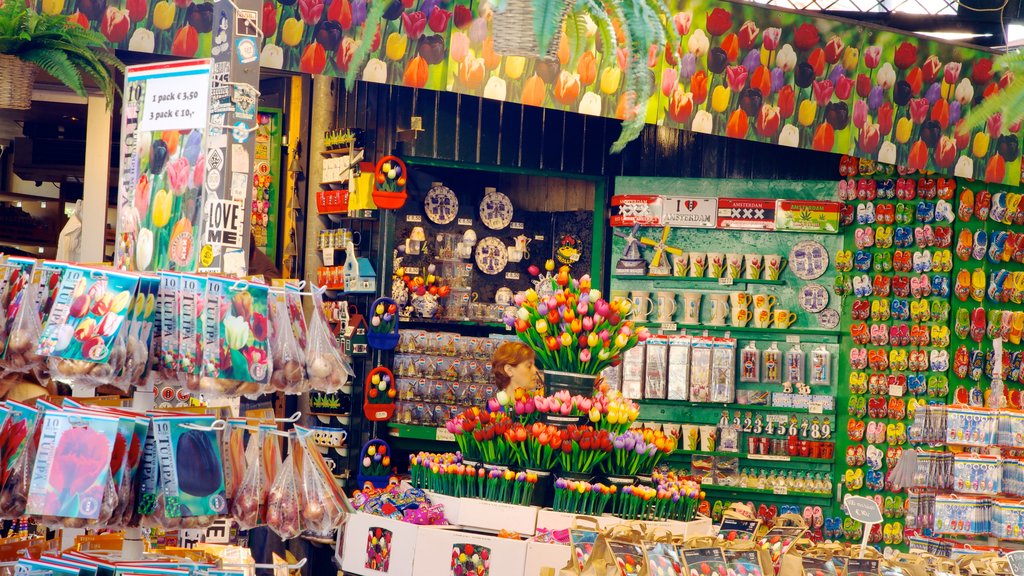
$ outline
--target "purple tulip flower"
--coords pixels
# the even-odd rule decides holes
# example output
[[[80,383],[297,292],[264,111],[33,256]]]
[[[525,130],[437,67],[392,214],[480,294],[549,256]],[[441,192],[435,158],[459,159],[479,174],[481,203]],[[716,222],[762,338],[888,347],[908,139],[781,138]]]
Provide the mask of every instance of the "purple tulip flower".
[[[949,111],[949,115],[950,125],[955,125],[961,116],[961,106],[960,102],[954,100],[950,105]]]
[[[930,85],[925,94],[925,97],[929,103],[929,105],[934,105],[941,97],[941,87],[939,83],[935,82]]]
[[[682,56],[680,64],[680,77],[684,79],[688,80],[696,73],[696,56],[690,52]]]
[[[367,4],[366,0],[353,0],[351,6],[353,27],[357,28],[365,22],[367,15]]]
[[[777,67],[771,70],[770,75],[771,90],[773,93],[779,91],[784,84],[784,71],[780,68]]]
[[[830,79],[835,86],[838,82],[839,77],[845,75],[845,68],[840,64],[836,64],[833,68],[829,76],[829,81]]]
[[[884,94],[882,88],[879,86],[875,86],[870,90],[868,97],[868,104],[871,111],[874,112],[880,107],[884,100]]]
[[[758,49],[751,49],[743,59],[742,64],[750,74],[760,65],[760,54]]]

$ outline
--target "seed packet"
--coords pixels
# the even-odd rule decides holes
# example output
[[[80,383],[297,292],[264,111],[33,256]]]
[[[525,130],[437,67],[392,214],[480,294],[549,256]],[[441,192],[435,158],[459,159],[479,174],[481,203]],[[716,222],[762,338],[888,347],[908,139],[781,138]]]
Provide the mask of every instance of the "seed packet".
[[[682,572],[682,563],[677,547],[669,543],[661,542],[649,542],[644,544],[648,566],[648,574],[651,576],[681,576]]]
[[[207,524],[212,521],[214,516],[223,514],[227,511],[221,457],[216,432],[211,430],[201,430],[193,427],[209,427],[216,419],[211,416],[193,416],[162,415],[153,417],[153,425],[159,469],[160,491],[164,498],[164,516],[169,519],[183,519],[182,527],[189,528]]]
[[[724,553],[728,567],[728,573],[738,576],[763,576],[764,572],[761,566],[759,557],[757,552],[752,550],[724,550]]]
[[[136,482],[141,463],[143,447],[150,428],[150,418],[143,416],[135,416],[130,440],[128,444],[124,467],[124,476],[119,489],[119,499],[117,508],[114,514],[114,522],[116,526],[125,526],[131,520],[137,499]]]
[[[710,547],[708,548],[698,548],[682,550],[681,552],[683,561],[687,568],[685,573],[690,576],[726,576],[727,573],[725,559],[722,549],[717,547]]]
[[[110,473],[110,464],[119,422],[117,418],[85,413],[56,410],[48,410],[42,415],[41,430],[28,495],[26,514],[43,517],[44,524],[57,519],[95,519],[100,515],[103,496]]]
[[[207,281],[205,306],[201,323],[203,329],[202,350],[203,363],[199,389],[205,396],[230,396],[252,394],[268,383],[272,367],[268,340],[269,330],[267,315],[268,290],[266,286],[228,279],[210,278]]]
[[[177,327],[179,359],[178,371],[184,373],[187,380],[197,382],[201,371],[201,346],[202,336],[201,325],[205,303],[204,295],[206,290],[207,278],[183,273],[180,278],[180,286],[177,296]]]
[[[141,524],[148,526],[159,526],[157,512],[163,510],[163,498],[159,491],[160,485],[159,463],[156,444],[155,431],[153,426],[149,426],[143,442],[141,462],[137,475],[136,505],[127,525],[132,526],[137,526]]]
[[[78,568],[63,565],[48,559],[41,559],[37,560],[29,559],[19,559],[15,567],[15,574],[48,574],[52,576],[79,576],[80,572]]]
[[[802,565],[806,576],[837,576],[837,570],[834,562],[830,559],[817,558],[808,556],[802,557]]]
[[[63,276],[70,265],[62,262],[48,261],[37,261],[32,274],[32,283],[38,291],[37,304],[42,325],[45,326],[61,285]]]
[[[757,529],[760,523],[758,520],[748,520],[736,518],[724,518],[718,532],[718,539],[728,541],[737,541],[752,540]]]
[[[156,299],[159,288],[159,276],[142,275],[139,279],[139,284],[134,301],[126,318],[127,326],[120,332],[119,341],[123,345],[125,359],[122,369],[111,383],[122,390],[128,390],[130,386],[141,386],[149,369],[153,338],[156,310]]]
[[[112,345],[122,327],[138,284],[138,276],[74,266],[68,266],[64,271],[37,348],[37,354],[50,356],[50,369],[55,378],[75,383],[80,380],[85,384],[105,384],[110,382],[115,372],[110,363]]]
[[[349,379],[355,376],[348,359],[342,352],[328,325],[323,309],[322,295],[324,290],[315,286],[312,287],[313,311],[309,327],[309,341],[306,350],[306,364],[310,387],[314,390],[333,393],[343,387]]]
[[[267,497],[267,506],[266,523],[271,530],[284,540],[292,539],[302,532],[300,505],[299,484],[293,459],[296,452],[293,449],[282,465]]]
[[[162,272],[159,274],[160,282],[158,291],[155,324],[155,330],[159,337],[159,357],[158,366],[166,373],[176,373],[178,369],[178,354],[179,342],[177,334],[177,295],[181,278],[181,274]]]
[[[225,496],[232,505],[236,497],[239,487],[242,483],[247,470],[246,459],[246,446],[245,442],[246,432],[244,428],[233,426],[229,424],[229,432],[223,435],[222,452],[225,456],[224,460]]]

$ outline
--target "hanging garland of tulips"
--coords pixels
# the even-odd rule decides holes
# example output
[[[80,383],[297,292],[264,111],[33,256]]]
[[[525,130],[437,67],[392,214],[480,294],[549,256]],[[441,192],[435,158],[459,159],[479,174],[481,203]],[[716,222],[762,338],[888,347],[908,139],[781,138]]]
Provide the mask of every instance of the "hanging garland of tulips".
[[[600,291],[592,287],[589,274],[577,279],[570,277],[568,266],[563,266],[551,280],[551,296],[541,297],[537,290],[531,289],[515,295],[515,303],[519,307],[515,316],[505,317],[506,324],[515,328],[518,337],[535,351],[538,362],[543,369],[581,374],[596,375],[610,366],[617,365],[623,353],[650,336],[645,328],[636,329],[633,322],[625,319],[630,311],[631,303],[628,299],[616,298],[609,302],[603,298]]]

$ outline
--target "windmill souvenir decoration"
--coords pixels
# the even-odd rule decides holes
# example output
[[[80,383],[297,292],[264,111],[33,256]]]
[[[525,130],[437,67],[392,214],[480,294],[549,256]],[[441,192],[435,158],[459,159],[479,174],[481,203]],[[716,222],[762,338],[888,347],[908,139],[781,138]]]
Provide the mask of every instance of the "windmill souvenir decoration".
[[[616,263],[616,275],[632,275],[641,276],[646,274],[646,263],[641,254],[640,249],[641,239],[637,236],[640,226],[635,223],[628,234],[615,230],[613,234],[625,240],[626,244],[621,256]]]
[[[679,255],[683,253],[682,249],[666,245],[671,231],[671,227],[665,226],[663,229],[660,241],[648,238],[641,238],[640,242],[655,249],[649,272],[650,276],[667,276],[671,274],[671,264],[670,259],[665,253]]]

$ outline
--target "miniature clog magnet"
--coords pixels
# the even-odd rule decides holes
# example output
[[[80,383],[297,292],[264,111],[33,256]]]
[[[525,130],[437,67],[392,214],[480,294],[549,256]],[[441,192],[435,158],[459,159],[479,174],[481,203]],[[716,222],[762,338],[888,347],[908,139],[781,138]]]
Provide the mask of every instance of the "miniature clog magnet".
[[[867,354],[868,355],[866,348],[852,348],[850,351],[850,359],[851,367],[855,370],[862,370],[866,368],[868,364]]]
[[[905,298],[910,295],[910,277],[904,276],[897,276],[892,279],[892,285],[893,295],[896,297]]]
[[[989,216],[990,220],[1006,224],[1010,224],[1005,220],[1007,213],[1006,207],[1007,201],[1007,196],[1006,192],[998,192],[992,195]]]
[[[922,178],[918,180],[918,193],[920,197],[926,200],[931,200],[935,198],[937,191],[936,182],[934,178]]]
[[[870,203],[862,203],[857,206],[856,220],[858,224],[873,224],[875,221],[875,215],[874,204]]]
[[[944,299],[949,297],[950,291],[949,279],[947,276],[935,275],[931,279],[931,283],[933,294]]]
[[[879,274],[875,276],[872,285],[872,294],[877,297],[886,297],[890,295],[891,287],[891,277]]]
[[[867,272],[871,270],[872,266],[872,252],[868,250],[857,250],[854,256],[854,268],[862,272]]]
[[[877,182],[877,188],[879,198],[891,199],[895,197],[895,191],[896,181],[890,178],[878,181]]]
[[[844,204],[840,206],[840,221],[843,226],[847,226],[852,225],[855,219],[855,209],[853,205],[849,204]]]
[[[924,223],[931,223],[935,218],[935,206],[933,202],[921,201],[916,208],[916,217],[919,222]]]
[[[913,222],[914,218],[914,212],[913,208],[902,202],[900,202],[895,205],[894,212],[894,220],[896,224],[909,224]]]
[[[839,250],[836,254],[836,269],[840,272],[847,272],[853,269],[853,253],[849,250]]]
[[[876,205],[876,223],[886,225],[890,225],[894,223],[895,219],[895,208],[894,204],[885,203]]]
[[[957,257],[962,261],[966,261],[970,259],[973,250],[974,236],[969,229],[964,229],[959,232],[956,250]]]
[[[894,245],[901,248],[906,248],[912,246],[914,240],[913,229],[908,226],[897,226],[894,231]]]
[[[908,250],[898,250],[894,253],[893,260],[893,267],[896,272],[909,272],[913,269],[912,252]]]
[[[991,202],[991,195],[986,189],[978,192],[975,196],[974,214],[977,219],[983,221],[988,219]]]
[[[892,262],[892,254],[886,251],[876,254],[874,261],[873,267],[876,272],[891,272],[893,267]]]
[[[986,311],[982,308],[979,307],[974,309],[971,313],[971,319],[970,338],[976,342],[981,342],[985,333],[987,324]]]
[[[891,226],[880,226],[875,232],[875,243],[878,248],[885,249],[892,247],[893,243],[894,231]]]
[[[971,288],[970,295],[975,301],[980,302],[983,300],[985,294],[986,282],[986,277],[983,269],[977,268],[971,272],[970,283]]]
[[[952,228],[949,226],[936,226],[934,229],[934,245],[940,248],[949,248],[952,244]]]
[[[858,249],[864,249],[875,245],[875,229],[870,227],[863,227],[855,230],[855,244]]]
[[[935,210],[935,221],[938,222],[953,223],[955,216],[952,204],[945,200],[940,200],[936,203]]]
[[[974,212],[974,207],[975,197],[973,191],[965,187],[960,194],[959,201],[959,205],[957,213],[957,217],[963,222],[969,222],[973,216]]]
[[[891,305],[892,317],[898,320],[906,320],[910,318],[910,307],[908,301],[902,298],[894,298]]]
[[[934,241],[934,232],[931,225],[926,224],[916,227],[914,230],[915,239],[917,247],[922,248],[927,248],[933,245]]]
[[[937,178],[937,195],[940,199],[947,200],[951,200],[954,196],[957,184],[955,179],[951,178]]]
[[[870,301],[863,299],[856,299],[852,305],[851,316],[854,320],[867,320],[870,316],[872,307]]]

